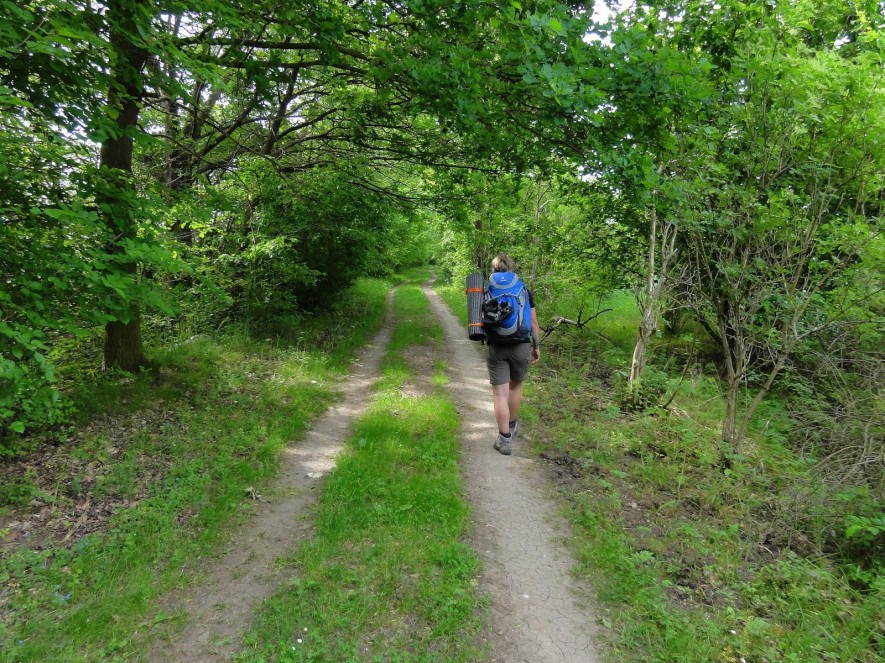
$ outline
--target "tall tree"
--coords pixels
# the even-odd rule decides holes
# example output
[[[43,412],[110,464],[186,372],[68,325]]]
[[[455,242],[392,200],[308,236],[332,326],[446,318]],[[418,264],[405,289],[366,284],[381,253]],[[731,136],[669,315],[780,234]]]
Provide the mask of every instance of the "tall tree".
[[[328,0],[306,4],[253,3],[249,8],[222,0],[207,0],[186,6],[149,1],[28,0],[0,5],[0,103],[5,164],[30,167],[32,188],[15,188],[22,178],[0,168],[0,175],[13,183],[2,192],[3,216],[27,221],[15,227],[3,223],[4,245],[25,247],[3,266],[9,293],[4,295],[3,345],[18,354],[4,365],[13,396],[3,399],[2,420],[11,422],[28,400],[21,372],[45,361],[45,333],[106,325],[105,364],[132,369],[145,358],[140,335],[140,312],[163,303],[146,274],[179,265],[165,235],[170,229],[187,241],[197,238],[186,212],[191,187],[199,197],[220,183],[230,199],[234,171],[252,160],[267,160],[283,174],[297,175],[314,168],[336,169],[363,190],[395,193],[394,177],[365,177],[366,167],[394,167],[398,164],[468,168],[477,153],[519,169],[554,152],[575,150],[565,135],[576,136],[587,126],[569,127],[565,117],[580,105],[572,91],[584,49],[580,38],[586,31],[583,15],[549,0],[506,4],[408,1],[400,3]],[[56,249],[54,261],[65,266],[66,299],[50,288],[51,261],[28,243],[36,233]],[[14,150],[34,132],[42,132],[34,159],[19,159]],[[246,223],[231,226],[245,232],[261,200],[240,199]],[[97,144],[99,167],[93,161]]]
[[[114,240],[108,252],[119,257],[119,265],[124,272],[135,278],[138,266],[133,257],[125,255],[125,243],[136,238],[138,230],[138,215],[137,195],[132,179],[133,146],[138,130],[138,121],[145,85],[142,70],[149,56],[141,36],[149,30],[151,20],[150,5],[144,0],[108,0],[106,18],[109,27],[110,85],[107,96],[106,127],[109,135],[101,143],[99,175],[103,178],[98,191],[97,202]],[[116,320],[109,321],[106,326],[104,349],[105,367],[135,370],[143,364],[144,358],[138,302],[128,303],[128,310]]]

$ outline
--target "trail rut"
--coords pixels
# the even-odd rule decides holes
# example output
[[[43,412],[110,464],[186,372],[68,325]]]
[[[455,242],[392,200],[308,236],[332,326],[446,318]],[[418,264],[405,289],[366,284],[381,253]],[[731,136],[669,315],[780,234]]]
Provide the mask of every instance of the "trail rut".
[[[276,590],[281,579],[274,562],[309,535],[310,525],[303,517],[314,500],[318,483],[333,467],[355,419],[366,409],[372,384],[379,375],[380,363],[391,336],[391,292],[387,301],[388,314],[385,323],[370,343],[361,350],[353,364],[353,371],[341,385],[342,399],[313,424],[303,440],[285,450],[279,475],[255,506],[255,512],[246,525],[238,530],[229,543],[227,552],[210,564],[200,585],[175,594],[168,599],[165,611],[185,610],[189,617],[186,629],[167,642],[158,642],[151,650],[147,660],[153,663],[205,663],[230,660],[239,647],[241,637],[251,622],[260,602]]]
[[[502,456],[492,448],[496,433],[488,376],[482,351],[477,344],[468,340],[462,326],[432,289],[426,285],[424,290],[445,331],[444,357],[449,367],[451,392],[462,420],[462,471],[466,491],[473,510],[472,543],[482,562],[480,588],[491,599],[491,625],[486,637],[491,647],[492,660],[504,663],[595,663],[599,658],[593,641],[597,630],[588,596],[571,578],[569,572],[573,562],[560,540],[569,533],[547,496],[541,468],[527,453],[525,439],[517,438],[512,456]]]

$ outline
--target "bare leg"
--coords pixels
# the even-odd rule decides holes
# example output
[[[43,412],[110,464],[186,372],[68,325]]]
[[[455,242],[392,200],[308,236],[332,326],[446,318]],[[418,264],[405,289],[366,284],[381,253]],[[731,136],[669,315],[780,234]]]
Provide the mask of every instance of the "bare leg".
[[[508,406],[508,430],[509,428],[509,421],[516,420],[521,402],[521,382],[517,381],[512,381],[509,383]]]
[[[506,383],[499,385],[492,385],[494,410],[499,432],[509,432],[510,409],[509,405],[511,384]]]

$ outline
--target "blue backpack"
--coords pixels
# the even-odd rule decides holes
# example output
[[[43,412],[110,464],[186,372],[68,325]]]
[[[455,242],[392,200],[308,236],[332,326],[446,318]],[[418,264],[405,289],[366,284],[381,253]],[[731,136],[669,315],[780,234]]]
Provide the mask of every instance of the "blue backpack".
[[[531,314],[528,291],[521,279],[514,272],[494,272],[489,278],[482,308],[482,322],[488,337],[488,342],[493,345],[505,345],[521,343],[530,341],[532,336],[531,325]]]

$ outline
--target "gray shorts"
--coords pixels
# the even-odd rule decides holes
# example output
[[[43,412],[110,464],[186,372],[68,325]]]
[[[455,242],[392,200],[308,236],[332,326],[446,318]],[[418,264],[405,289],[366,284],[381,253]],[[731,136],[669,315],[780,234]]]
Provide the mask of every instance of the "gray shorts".
[[[518,343],[520,344],[502,346],[488,345],[487,363],[491,385],[507,384],[512,381],[523,382],[527,376],[531,355],[532,343]]]

